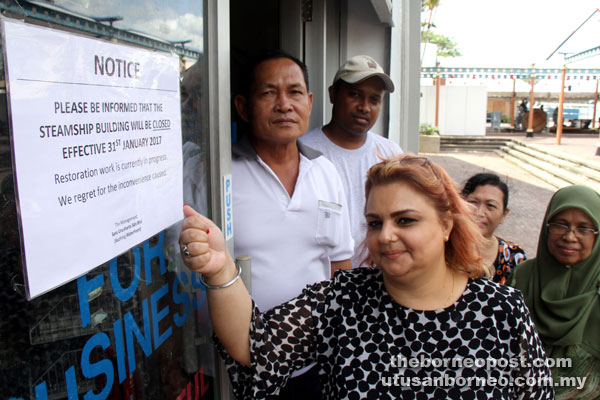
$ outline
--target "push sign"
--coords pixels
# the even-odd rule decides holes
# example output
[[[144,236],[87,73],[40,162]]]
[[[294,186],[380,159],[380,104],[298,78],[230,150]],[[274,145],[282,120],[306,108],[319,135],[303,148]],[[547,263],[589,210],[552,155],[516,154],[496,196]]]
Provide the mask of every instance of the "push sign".
[[[230,174],[223,177],[223,186],[222,184],[223,192],[223,208],[222,206],[223,214],[223,219],[224,223],[223,227],[223,231],[226,241],[230,240],[233,236],[233,225],[232,202],[232,175]]]

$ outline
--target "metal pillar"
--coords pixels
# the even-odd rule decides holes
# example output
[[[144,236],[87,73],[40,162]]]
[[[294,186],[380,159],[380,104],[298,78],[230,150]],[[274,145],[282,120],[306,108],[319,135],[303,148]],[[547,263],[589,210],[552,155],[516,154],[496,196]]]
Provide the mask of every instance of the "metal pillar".
[[[516,94],[515,90],[516,86],[516,80],[513,76],[512,81],[513,79],[513,85],[511,101],[510,118],[510,126],[511,130],[515,130],[514,117],[515,119],[515,108]]]
[[[596,109],[598,97],[598,94],[599,82],[597,79],[596,84],[596,89],[594,99],[594,107],[592,123],[592,129],[596,128],[595,127],[596,113]],[[600,157],[600,136],[599,137],[599,140],[597,144],[597,147],[595,155]],[[600,135],[600,128],[599,126],[599,135]]]
[[[528,118],[528,127],[526,132],[526,137],[533,137],[533,128],[534,106],[534,93],[535,75],[535,71],[536,70],[532,69],[531,82],[530,100],[530,104]]]
[[[564,98],[565,79],[566,75],[566,66],[563,66],[561,77],[561,88],[559,98],[559,108],[557,122],[557,144],[560,145],[562,135],[563,127],[563,120]]]
[[[435,111],[435,127],[438,128],[439,126],[439,100],[440,80],[440,74],[438,73],[436,77],[436,90]]]
[[[593,119],[592,117],[592,129],[595,129],[596,113],[596,109],[598,96],[599,82],[600,81],[596,80],[596,86],[594,98]]]

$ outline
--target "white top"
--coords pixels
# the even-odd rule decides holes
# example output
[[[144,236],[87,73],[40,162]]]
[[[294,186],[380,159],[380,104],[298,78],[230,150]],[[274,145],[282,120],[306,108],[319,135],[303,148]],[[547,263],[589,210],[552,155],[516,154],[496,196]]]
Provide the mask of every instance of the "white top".
[[[333,164],[318,152],[298,143],[300,154],[299,176],[291,199],[285,188],[271,168],[257,155],[248,139],[236,143],[233,147],[232,176],[233,198],[234,254],[251,256],[252,296],[257,306],[264,311],[295,297],[309,284],[329,279],[331,275],[331,261],[340,261],[350,259],[353,253],[354,244],[351,236],[348,209],[341,180]]]
[[[350,219],[352,234],[355,245],[354,255],[352,259],[352,264],[355,269],[366,256],[366,252],[361,252],[361,245],[365,238],[366,232],[366,227],[364,215],[365,199],[365,183],[368,170],[371,166],[381,161],[381,157],[388,158],[404,153],[399,145],[386,138],[368,131],[364,145],[357,149],[346,149],[335,144],[324,134],[321,127],[310,131],[300,138],[301,142],[323,153],[335,166],[342,180],[350,212]]]

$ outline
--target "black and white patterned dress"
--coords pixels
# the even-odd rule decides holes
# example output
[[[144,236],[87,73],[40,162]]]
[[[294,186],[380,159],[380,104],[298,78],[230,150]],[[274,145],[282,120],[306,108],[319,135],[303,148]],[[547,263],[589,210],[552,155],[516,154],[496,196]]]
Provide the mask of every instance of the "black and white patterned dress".
[[[333,279],[309,286],[297,298],[261,314],[255,306],[252,317],[250,337],[251,353],[251,368],[240,365],[230,358],[216,339],[221,354],[224,358],[238,399],[263,399],[276,395],[292,372],[316,361],[319,369],[324,399],[337,399],[553,399],[555,394],[551,385],[537,383],[537,379],[550,377],[549,369],[544,364],[546,356],[520,292],[484,279],[470,279],[462,297],[448,308],[434,311],[417,311],[402,306],[395,302],[384,288],[382,274],[378,269],[359,268],[349,271],[339,271]],[[521,382],[521,385],[492,385],[488,382],[475,379],[494,377],[503,382]],[[494,360],[504,359],[486,367],[480,364]],[[427,365],[427,360],[435,360],[436,366]],[[468,357],[472,362],[464,362]]]

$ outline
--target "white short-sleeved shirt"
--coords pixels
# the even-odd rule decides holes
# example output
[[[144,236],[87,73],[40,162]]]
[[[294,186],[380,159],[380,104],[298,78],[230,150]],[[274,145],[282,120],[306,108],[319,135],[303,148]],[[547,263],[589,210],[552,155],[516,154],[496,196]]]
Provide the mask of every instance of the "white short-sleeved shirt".
[[[233,146],[232,176],[233,198],[234,254],[251,256],[252,296],[260,310],[267,310],[298,295],[306,285],[328,279],[331,275],[331,261],[340,261],[352,258],[354,245],[351,234],[347,204],[341,180],[333,164],[318,152],[299,143],[300,158],[299,173],[292,197],[269,166],[257,155],[249,140],[242,140]]]
[[[364,215],[365,197],[365,183],[368,170],[373,165],[381,161],[380,157],[389,158],[404,153],[399,145],[386,138],[368,131],[364,145],[357,149],[346,149],[335,144],[324,134],[321,127],[310,131],[300,138],[301,142],[319,151],[334,164],[342,180],[348,202],[352,235],[355,245],[354,255],[351,260],[355,269],[367,254],[360,252],[360,246],[366,236],[366,227]]]

